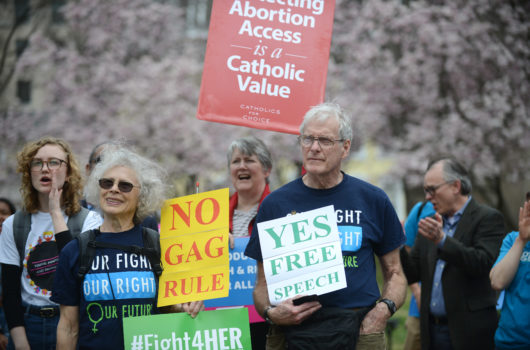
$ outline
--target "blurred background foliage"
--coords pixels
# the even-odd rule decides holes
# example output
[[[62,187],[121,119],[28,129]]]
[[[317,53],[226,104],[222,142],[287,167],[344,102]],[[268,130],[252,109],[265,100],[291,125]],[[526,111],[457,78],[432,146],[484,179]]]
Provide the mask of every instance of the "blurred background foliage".
[[[451,153],[472,171],[476,197],[504,212],[510,229],[516,225],[516,210],[523,201],[524,192],[530,189],[530,161],[529,72],[530,68],[529,23],[530,4],[525,1],[447,1],[337,0],[325,100],[340,102],[352,116],[355,128],[355,152],[346,169],[353,175],[364,177],[386,189],[403,219],[412,204],[422,199],[422,174],[430,157]],[[110,139],[125,139],[140,152],[160,162],[176,185],[174,195],[190,194],[198,180],[203,191],[228,186],[225,152],[232,139],[249,134],[262,138],[270,147],[275,160],[272,184],[273,189],[300,175],[300,161],[295,136],[203,121],[195,119],[212,0],[13,0],[0,2],[0,183],[1,194],[18,200],[19,176],[14,173],[16,153],[26,141],[45,135],[62,137],[72,144],[82,165],[95,144]],[[373,157],[366,156],[366,146],[377,151]]]

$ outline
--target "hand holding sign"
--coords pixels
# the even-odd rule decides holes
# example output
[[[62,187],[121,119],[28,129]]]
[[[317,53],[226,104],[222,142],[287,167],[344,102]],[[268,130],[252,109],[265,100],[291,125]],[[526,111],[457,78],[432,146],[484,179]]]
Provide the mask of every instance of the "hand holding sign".
[[[199,312],[204,310],[204,302],[202,301],[198,301],[196,302],[190,302],[182,304],[182,310],[187,313],[193,318],[195,318]]]
[[[316,300],[306,302],[296,305],[294,300],[303,300],[306,296],[295,296],[297,297],[286,299],[268,312],[269,317],[275,324],[282,325],[288,325],[299,324],[308,318],[316,311],[323,306]]]
[[[346,282],[342,257],[341,245],[333,206],[325,207],[298,214],[264,222],[258,223],[258,230],[263,258],[263,265],[270,302],[275,305],[296,295],[309,294],[323,294],[346,287]]]
[[[314,294],[312,295],[308,295],[294,298],[292,301],[294,306],[295,305],[298,306],[298,305],[302,305],[304,303],[315,301],[319,301],[318,295]]]

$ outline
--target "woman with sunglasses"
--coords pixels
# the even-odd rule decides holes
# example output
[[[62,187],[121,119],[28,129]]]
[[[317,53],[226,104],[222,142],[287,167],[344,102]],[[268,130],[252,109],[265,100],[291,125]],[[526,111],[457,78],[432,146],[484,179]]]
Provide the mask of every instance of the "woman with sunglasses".
[[[57,332],[57,349],[75,349],[78,344],[81,349],[124,349],[122,322],[123,317],[145,316],[157,313],[156,302],[158,281],[146,255],[128,253],[124,249],[97,247],[90,269],[82,280],[78,280],[79,258],[79,247],[77,242],[70,242],[61,252],[53,292],[52,300],[60,304],[61,314]],[[95,233],[95,245],[144,246],[141,222],[149,214],[159,209],[164,199],[165,188],[162,176],[162,169],[155,163],[125,148],[112,148],[106,150],[101,162],[97,164],[89,177],[85,193],[88,201],[97,204],[103,215],[103,223]],[[194,318],[203,307],[202,301],[172,306],[167,311],[186,311]]]
[[[71,235],[80,232],[70,232],[67,225],[69,219],[75,220],[82,211],[79,202],[82,192],[82,180],[80,170],[69,145],[63,140],[50,137],[45,137],[36,141],[27,143],[17,157],[18,164],[17,171],[22,174],[21,190],[24,209],[4,220],[0,237],[0,261],[2,265],[3,304],[11,336],[8,348],[27,349],[54,349],[56,341],[55,332],[59,318],[59,306],[50,301],[52,285],[58,258],[58,251],[71,239]],[[79,231],[98,227],[102,220],[97,213],[86,213],[84,221],[80,224]],[[21,227],[18,223],[17,217],[23,218],[27,225]]]

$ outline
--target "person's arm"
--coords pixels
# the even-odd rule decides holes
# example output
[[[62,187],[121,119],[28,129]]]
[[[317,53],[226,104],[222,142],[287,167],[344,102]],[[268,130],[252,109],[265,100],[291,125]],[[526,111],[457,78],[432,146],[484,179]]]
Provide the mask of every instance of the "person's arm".
[[[26,332],[24,326],[24,310],[22,306],[21,293],[21,284],[20,280],[21,272],[21,268],[18,266],[6,264],[2,264],[2,282],[3,304],[6,317],[11,336],[15,345],[16,349],[29,349],[29,343],[26,336]]]
[[[204,310],[204,302],[202,301],[195,301],[193,302],[183,303],[182,306],[182,310],[187,313],[193,318],[195,318],[199,312]]]
[[[410,285],[409,286],[413,295],[415,299],[418,310],[420,309],[421,301],[421,288],[419,283],[414,283]]]
[[[73,238],[71,234],[70,230],[66,229],[68,230],[56,233],[55,232],[55,236],[57,247],[59,254],[66,244],[70,242]]]
[[[520,259],[525,246],[530,240],[530,201],[526,201],[524,208],[520,208],[519,213],[519,234],[516,238],[512,246],[505,255],[492,269],[490,273],[491,287],[496,290],[502,290],[509,286],[513,279],[516,273],[520,263]]]
[[[50,210],[50,213],[52,220],[54,228],[54,232],[58,233],[62,233],[69,230],[68,229],[68,228],[65,220],[62,213],[59,208],[59,211],[54,210],[54,211]]]
[[[10,335],[13,340],[13,344],[14,344],[16,350],[31,350],[29,344],[24,326],[17,326],[10,329]]]
[[[519,266],[520,260],[524,247],[526,243],[518,236],[517,236],[512,246],[503,258],[494,266],[490,272],[491,285],[493,289],[499,291],[504,289],[509,286],[513,279],[516,273]]]
[[[0,350],[6,350],[7,348],[8,342],[8,338],[2,333],[0,333]],[[2,331],[3,333],[3,330]]]
[[[379,257],[384,281],[383,285],[382,298],[392,300],[398,308],[402,306],[406,297],[407,281],[403,272],[400,261],[399,248]],[[385,330],[387,321],[391,314],[386,303],[377,303],[375,307],[366,315],[361,325],[360,334],[378,333]]]
[[[53,171],[51,175],[52,179],[52,187],[49,194],[48,198],[49,202],[48,204],[49,212],[51,216],[54,228],[54,232],[57,233],[69,230],[61,210],[61,202],[62,188],[57,188],[57,172]]]
[[[299,324],[309,317],[309,316],[322,307],[318,301],[307,302],[300,305],[294,305],[292,301],[295,298],[290,298],[283,301],[279,304],[268,311],[268,317],[274,324],[281,325],[292,325]],[[263,263],[258,261],[257,264],[258,269],[257,271],[256,284],[253,293],[254,302],[256,309],[261,316],[265,318],[264,312],[267,307],[270,306],[266,280],[264,273]]]
[[[60,305],[60,317],[59,322],[57,328],[57,350],[72,350],[76,349],[79,333],[79,306],[74,306]]]

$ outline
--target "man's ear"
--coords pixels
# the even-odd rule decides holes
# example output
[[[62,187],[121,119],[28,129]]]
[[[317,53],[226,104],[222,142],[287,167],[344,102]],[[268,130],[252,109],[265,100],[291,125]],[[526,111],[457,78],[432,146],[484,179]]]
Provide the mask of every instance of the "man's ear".
[[[349,155],[351,147],[351,140],[346,140],[344,141],[343,142],[343,149],[342,147],[343,153],[341,158],[344,159]]]
[[[457,193],[461,193],[461,190],[462,184],[460,180],[455,180],[452,185],[453,185],[456,190]]]

